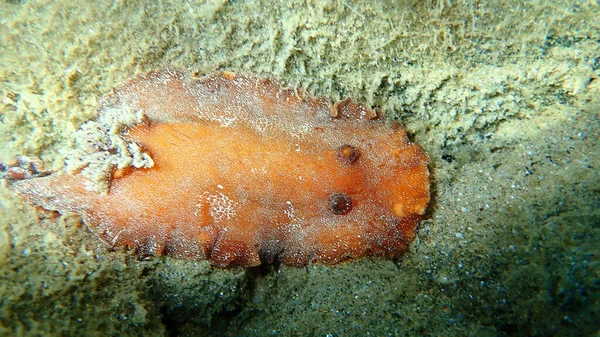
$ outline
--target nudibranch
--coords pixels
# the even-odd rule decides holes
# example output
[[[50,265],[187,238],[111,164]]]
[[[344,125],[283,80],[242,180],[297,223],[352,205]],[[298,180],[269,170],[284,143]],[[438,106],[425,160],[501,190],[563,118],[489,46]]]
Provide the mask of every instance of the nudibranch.
[[[419,145],[410,141],[405,131],[395,123],[378,118],[378,112],[349,98],[333,104],[325,98],[313,97],[298,89],[283,88],[273,79],[225,72],[204,76],[177,69],[166,69],[139,76],[118,87],[99,103],[97,119],[83,124],[77,135],[77,145],[62,170],[55,172],[42,171],[38,162],[21,160],[13,166],[2,166],[9,185],[33,204],[58,212],[78,214],[89,228],[112,248],[126,247],[142,255],[167,255],[178,258],[206,259],[216,266],[253,266],[278,260],[287,265],[302,266],[312,262],[330,264],[367,255],[399,257],[414,239],[430,199],[429,158]]]

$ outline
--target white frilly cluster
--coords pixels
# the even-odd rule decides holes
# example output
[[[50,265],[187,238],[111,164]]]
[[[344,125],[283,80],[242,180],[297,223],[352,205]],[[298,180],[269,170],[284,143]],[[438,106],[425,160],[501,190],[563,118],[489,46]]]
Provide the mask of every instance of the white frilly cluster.
[[[102,193],[108,192],[110,176],[113,170],[129,167],[140,168],[151,168],[154,164],[152,158],[136,143],[125,139],[122,134],[126,128],[140,123],[143,118],[143,113],[132,109],[126,103],[120,106],[103,109],[97,119],[84,123],[76,133],[75,137],[76,149],[72,156],[66,160],[66,170],[71,174],[79,173],[90,179],[85,188]]]

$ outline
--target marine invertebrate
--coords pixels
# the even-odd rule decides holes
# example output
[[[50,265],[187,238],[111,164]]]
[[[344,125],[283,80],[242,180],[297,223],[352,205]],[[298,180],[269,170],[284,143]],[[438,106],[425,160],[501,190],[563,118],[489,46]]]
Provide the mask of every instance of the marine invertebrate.
[[[49,174],[23,159],[18,165],[4,168],[13,189],[35,204],[49,210],[77,213],[98,236],[112,247],[129,247],[141,254],[173,256],[179,258],[207,259],[216,266],[253,266],[278,259],[289,265],[304,265],[310,262],[333,263],[370,254],[399,257],[412,240],[429,201],[428,157],[418,144],[411,143],[402,127],[378,119],[375,111],[350,99],[332,104],[326,99],[311,97],[299,90],[281,88],[275,80],[224,72],[204,77],[196,77],[183,70],[168,69],[138,76],[116,89],[99,104],[97,120],[83,124],[78,136],[80,143],[63,170]]]

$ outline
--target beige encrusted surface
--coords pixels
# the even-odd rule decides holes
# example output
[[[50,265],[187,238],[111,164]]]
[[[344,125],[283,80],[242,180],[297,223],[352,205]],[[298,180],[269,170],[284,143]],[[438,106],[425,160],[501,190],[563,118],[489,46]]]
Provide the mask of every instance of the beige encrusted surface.
[[[380,108],[388,118],[399,118],[432,158],[434,203],[416,241],[401,262],[369,258],[335,267],[315,266],[299,269],[271,267],[260,270],[215,271],[203,263],[159,259],[143,262],[120,252],[107,252],[75,218],[37,211],[16,198],[2,183],[0,195],[0,335],[80,335],[97,331],[121,335],[200,334],[209,330],[216,335],[361,335],[544,335],[597,334],[600,222],[598,191],[600,84],[598,6],[597,2],[544,1],[516,4],[499,1],[481,3],[368,1],[288,2],[254,1],[92,2],[9,1],[0,3],[0,162],[12,161],[20,154],[42,158],[49,168],[62,168],[67,150],[73,147],[77,129],[94,115],[98,99],[131,75],[171,65],[208,73],[221,69],[274,76],[283,82],[335,100],[349,96]]]

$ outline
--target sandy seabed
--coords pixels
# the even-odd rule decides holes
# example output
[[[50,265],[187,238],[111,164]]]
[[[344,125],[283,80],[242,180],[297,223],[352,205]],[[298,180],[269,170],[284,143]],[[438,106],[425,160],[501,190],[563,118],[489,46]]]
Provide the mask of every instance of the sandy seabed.
[[[465,2],[437,1],[189,1],[3,1],[0,6],[0,162],[12,162],[19,154],[41,158],[49,168],[60,169],[74,142],[74,134],[82,123],[94,117],[97,100],[130,76],[169,65],[207,73],[222,70],[261,74],[334,100],[350,96],[381,109],[387,118],[398,119],[430,155],[434,199],[416,240],[400,262],[370,257],[333,266],[311,265],[303,269],[274,265],[250,269],[220,270],[205,263],[161,258],[141,260],[129,253],[108,251],[74,216],[62,216],[33,208],[0,183],[0,335],[33,336],[161,336],[441,336],[600,336],[600,145],[600,4],[596,1]]]

